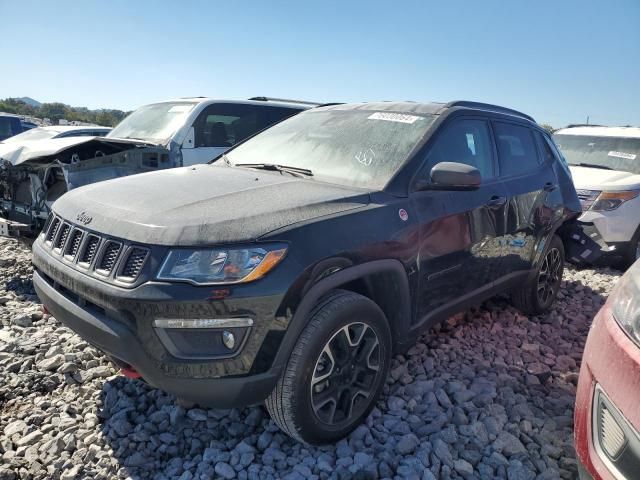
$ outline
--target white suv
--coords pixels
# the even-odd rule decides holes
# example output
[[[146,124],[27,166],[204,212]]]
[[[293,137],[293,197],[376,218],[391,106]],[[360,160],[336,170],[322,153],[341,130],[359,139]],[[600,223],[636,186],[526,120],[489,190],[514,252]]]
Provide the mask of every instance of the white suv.
[[[48,215],[53,202],[67,191],[85,185],[114,178],[161,169],[195,165],[213,160],[232,146],[282,120],[319,104],[302,101],[257,97],[244,101],[193,97],[145,105],[131,113],[106,136],[82,136],[0,144],[0,235],[20,230],[31,232],[39,231]]]
[[[583,223],[586,233],[593,237],[600,237],[606,244],[607,256],[622,257],[627,266],[640,257],[640,128],[624,127],[580,126],[558,130],[553,136],[570,166],[576,190],[581,201],[583,213],[579,220]]]

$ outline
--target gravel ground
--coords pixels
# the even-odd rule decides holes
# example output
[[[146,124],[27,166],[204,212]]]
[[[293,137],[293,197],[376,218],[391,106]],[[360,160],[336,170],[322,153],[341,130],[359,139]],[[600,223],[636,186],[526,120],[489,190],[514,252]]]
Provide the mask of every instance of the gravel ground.
[[[43,318],[30,281],[30,249],[14,240],[0,239],[0,479],[149,478],[158,479],[343,478],[506,478],[510,480],[576,478],[577,474],[572,438],[573,406],[581,354],[592,318],[621,273],[609,269],[567,271],[557,306],[548,316],[526,318],[500,298],[452,319],[423,336],[405,356],[394,359],[384,395],[368,419],[347,439],[333,446],[314,448],[298,444],[280,432],[261,407],[227,411],[184,408],[175,404],[173,397],[118,375],[101,354],[52,318]]]

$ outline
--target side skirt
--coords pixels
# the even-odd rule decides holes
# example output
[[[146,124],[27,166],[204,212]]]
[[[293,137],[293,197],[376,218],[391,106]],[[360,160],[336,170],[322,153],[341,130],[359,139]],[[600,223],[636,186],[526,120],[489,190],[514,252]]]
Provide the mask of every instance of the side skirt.
[[[409,347],[414,343],[418,336],[435,325],[445,320],[456,313],[463,312],[475,305],[477,305],[490,298],[498,294],[508,291],[517,285],[527,280],[532,271],[526,269],[525,271],[513,272],[494,282],[468,293],[453,301],[439,307],[419,320],[417,324],[411,327],[409,336],[412,340],[399,348],[401,351]]]

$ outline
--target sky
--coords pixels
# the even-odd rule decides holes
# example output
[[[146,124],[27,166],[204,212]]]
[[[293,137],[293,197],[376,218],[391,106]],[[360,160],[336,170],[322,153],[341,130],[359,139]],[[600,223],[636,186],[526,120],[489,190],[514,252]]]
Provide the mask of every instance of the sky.
[[[387,100],[448,101],[462,99],[493,103],[518,109],[556,127],[587,121],[609,125],[640,125],[640,0],[491,0],[283,1],[150,1],[146,0],[72,1],[0,0],[0,30],[3,39],[0,60],[0,98],[28,96],[42,102],[58,101],[74,106],[131,110],[146,103],[178,97],[199,96],[241,99],[259,95],[329,102],[353,102]]]

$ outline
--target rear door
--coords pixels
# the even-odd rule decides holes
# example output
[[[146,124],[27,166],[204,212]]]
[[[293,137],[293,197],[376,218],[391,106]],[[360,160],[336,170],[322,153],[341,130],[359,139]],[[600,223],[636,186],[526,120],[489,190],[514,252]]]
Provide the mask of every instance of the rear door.
[[[531,269],[537,246],[552,226],[554,213],[548,202],[549,196],[558,189],[557,181],[551,165],[553,154],[544,150],[537,136],[541,134],[525,124],[493,120],[492,125],[497,147],[500,175],[505,184],[508,198],[506,232],[503,249],[504,253],[502,269],[502,276],[516,276],[523,271]]]
[[[440,129],[427,155],[425,165],[419,174],[420,178],[429,179],[429,174],[434,165],[441,162],[457,162],[471,165],[481,170],[482,184],[478,189],[470,191],[446,191],[428,190],[411,193],[412,206],[418,217],[419,227],[419,239],[418,258],[420,291],[417,308],[419,321],[432,318],[448,308],[489,288],[499,276],[500,258],[502,254],[500,242],[505,220],[506,192],[502,183],[497,176],[495,151],[488,120],[481,117],[461,117],[453,120]]]

